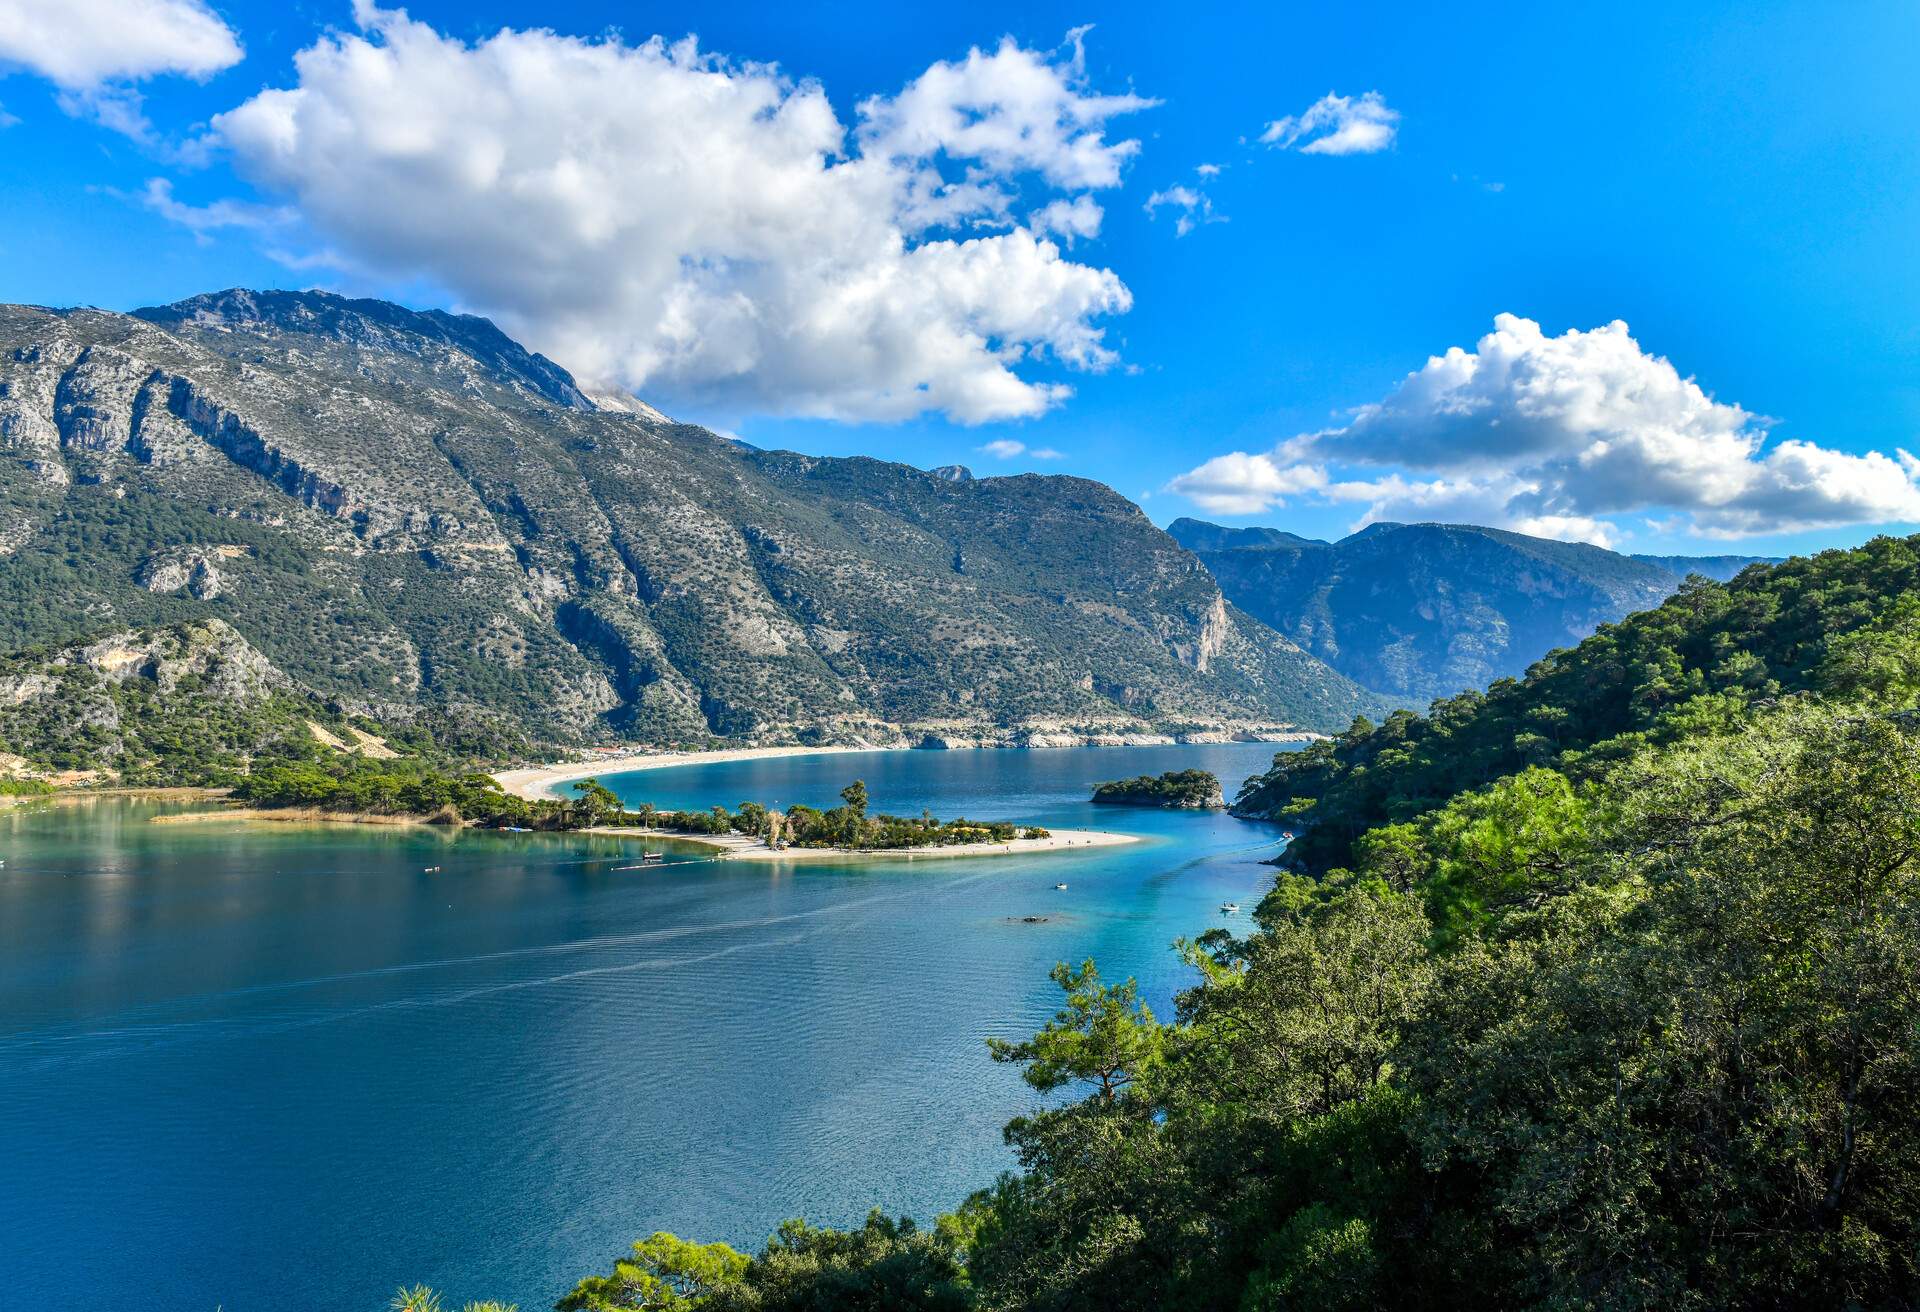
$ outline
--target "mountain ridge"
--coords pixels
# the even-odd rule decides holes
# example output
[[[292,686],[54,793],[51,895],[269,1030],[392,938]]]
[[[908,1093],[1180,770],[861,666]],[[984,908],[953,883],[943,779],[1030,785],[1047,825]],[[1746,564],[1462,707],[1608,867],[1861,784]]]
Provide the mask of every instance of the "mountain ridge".
[[[1524,672],[1533,662],[1628,614],[1657,605],[1684,581],[1674,566],[1693,558],[1625,556],[1594,545],[1559,541],[1474,525],[1377,522],[1331,544],[1270,529],[1233,529],[1182,518],[1167,530],[1205,562],[1230,600],[1358,682],[1404,702],[1420,704]],[[1701,557],[1701,572],[1722,579],[1763,558]]]
[[[386,725],[424,714],[546,742],[965,742],[1330,729],[1383,702],[1228,603],[1200,563],[1109,487],[1062,474],[977,478],[877,461],[761,451],[646,408],[601,407],[558,365],[523,349],[487,321],[316,293],[225,291],[131,314],[0,306],[0,643],[0,651],[221,618],[311,694]]]

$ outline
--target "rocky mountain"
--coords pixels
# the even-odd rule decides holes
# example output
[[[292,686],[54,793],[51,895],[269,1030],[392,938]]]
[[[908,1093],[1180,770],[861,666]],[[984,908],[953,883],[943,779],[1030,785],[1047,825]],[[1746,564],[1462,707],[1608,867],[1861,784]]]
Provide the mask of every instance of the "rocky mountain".
[[[1758,564],[1772,565],[1782,563],[1785,558],[1736,555],[1694,556],[1671,556],[1635,554],[1631,559],[1663,569],[1682,579],[1691,574],[1699,574],[1719,582],[1727,582],[1751,565]]]
[[[1659,604],[1694,570],[1725,580],[1757,557],[1630,557],[1587,544],[1568,543],[1468,525],[1377,523],[1333,544],[1265,528],[1235,529],[1182,518],[1168,532],[1204,560],[1229,600],[1356,681],[1402,702],[1419,704],[1523,672],[1552,649],[1577,643],[1601,625]]]
[[[1339,725],[1380,700],[1229,603],[1201,563],[1110,488],[1072,477],[975,478],[967,471],[760,451],[630,402],[595,401],[559,365],[526,351],[485,320],[315,293],[228,291],[133,314],[0,306],[0,652],[98,642],[117,633],[220,620],[306,696],[391,726],[426,718],[514,741],[524,731],[543,741],[1042,741],[1155,732],[1218,733]]]

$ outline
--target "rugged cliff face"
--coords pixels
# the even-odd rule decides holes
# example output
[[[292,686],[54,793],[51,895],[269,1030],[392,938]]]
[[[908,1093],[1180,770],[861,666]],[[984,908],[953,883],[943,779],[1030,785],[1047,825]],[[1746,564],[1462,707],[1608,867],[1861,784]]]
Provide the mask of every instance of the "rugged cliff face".
[[[911,741],[1339,725],[1377,700],[1228,602],[1198,561],[1109,488],[1066,476],[976,479],[958,467],[930,473],[887,462],[757,451],[632,403],[615,409],[590,399],[563,370],[478,320],[320,294],[231,291],[131,315],[0,307],[0,650],[92,640],[111,631],[220,618],[297,684],[349,711],[397,723],[423,711],[555,739]]]

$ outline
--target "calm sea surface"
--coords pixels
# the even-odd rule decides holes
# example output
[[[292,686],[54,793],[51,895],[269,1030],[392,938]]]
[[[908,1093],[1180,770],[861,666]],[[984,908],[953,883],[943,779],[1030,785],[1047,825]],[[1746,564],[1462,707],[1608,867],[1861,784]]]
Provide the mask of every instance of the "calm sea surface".
[[[1188,980],[1169,943],[1220,922],[1223,899],[1251,908],[1265,886],[1277,831],[1216,816],[1091,807],[1090,785],[1105,778],[1193,766],[1215,770],[1231,792],[1275,750],[1252,744],[1215,747],[882,753],[692,766],[607,779],[627,799],[681,807],[757,800],[831,805],[847,780],[864,777],[878,809],[1129,830],[1150,840],[1130,847],[1014,857],[779,866],[701,861],[686,847],[665,868],[627,869],[639,847],[610,840],[404,830],[147,823],[160,807],[113,802],[0,810],[0,1303],[25,1309],[374,1312],[401,1282],[433,1282],[453,1302],[496,1296],[536,1312],[654,1228],[753,1247],[786,1215],[852,1223],[872,1205],[929,1218],[1011,1165],[999,1127],[1035,1101],[1013,1072],[989,1062],[982,1039],[1030,1033],[1057,1005],[1050,965],[1094,955],[1109,975],[1135,974],[1158,1009]]]

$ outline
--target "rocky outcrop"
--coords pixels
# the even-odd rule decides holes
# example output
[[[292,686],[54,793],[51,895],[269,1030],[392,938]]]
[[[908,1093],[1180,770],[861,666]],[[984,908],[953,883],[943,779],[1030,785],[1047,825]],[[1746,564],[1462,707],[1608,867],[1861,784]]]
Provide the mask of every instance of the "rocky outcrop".
[[[152,372],[151,366],[116,349],[90,344],[60,379],[55,396],[54,419],[62,447],[69,450],[102,453],[123,449],[132,430],[135,402]]]
[[[273,693],[290,689],[291,681],[224,620],[212,619],[158,630],[119,633],[53,657],[49,664],[55,667],[82,667],[115,684],[138,678],[150,681],[161,696],[173,695],[189,682],[197,690],[230,702],[258,701]]]
[[[223,580],[217,566],[215,556],[203,551],[185,548],[173,548],[150,555],[136,575],[136,581],[150,592],[163,593],[185,591],[196,600],[207,601],[219,596],[223,587]]]
[[[334,517],[363,523],[368,517],[367,506],[344,486],[309,469],[271,442],[235,411],[224,406],[189,379],[176,376],[168,380],[167,409],[195,433],[235,462],[261,476],[301,503]]]

